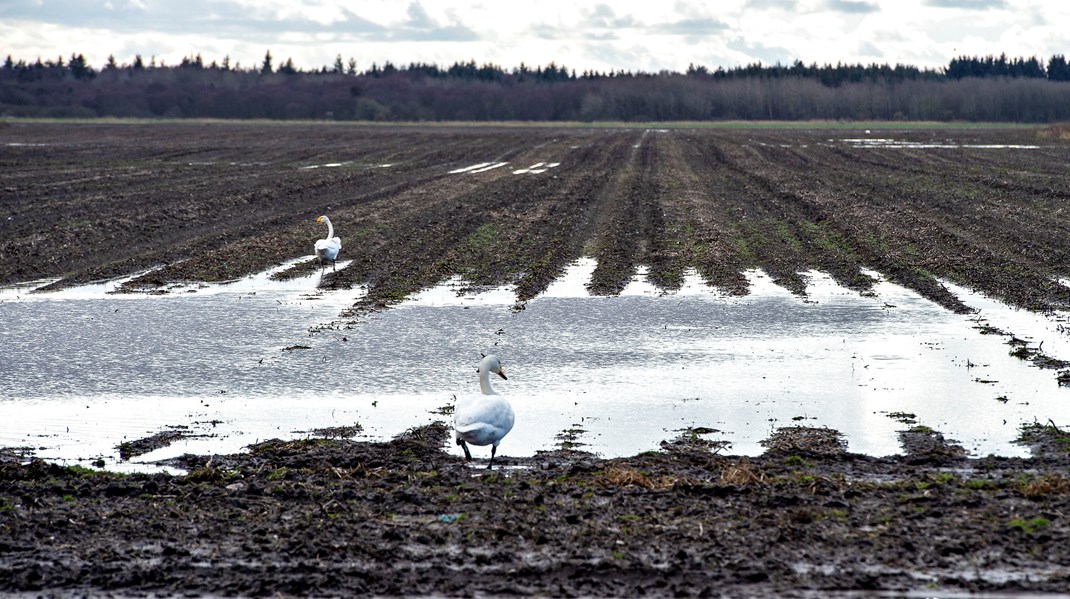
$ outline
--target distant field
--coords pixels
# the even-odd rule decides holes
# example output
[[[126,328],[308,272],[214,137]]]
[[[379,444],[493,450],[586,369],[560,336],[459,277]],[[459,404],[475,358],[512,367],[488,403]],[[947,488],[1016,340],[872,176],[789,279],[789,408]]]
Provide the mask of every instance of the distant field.
[[[890,130],[931,129],[1043,129],[1048,125],[1008,122],[989,122],[885,121],[831,121],[825,120],[803,121],[669,121],[639,122],[603,121],[582,122],[578,121],[437,121],[415,122],[307,120],[263,120],[173,119],[96,118],[92,119],[24,118],[0,117],[0,124],[93,124],[158,125],[211,124],[260,126],[301,126],[314,125],[334,127],[443,127],[488,128],[511,127],[552,128],[573,128],[714,129],[868,129]]]
[[[457,124],[381,125],[323,122],[135,121],[4,121],[0,130],[0,284],[59,276],[61,286],[160,268],[129,283],[128,288],[160,288],[176,280],[228,280],[310,253],[313,241],[326,232],[313,218],[329,213],[343,242],[342,257],[354,262],[324,279],[331,286],[369,285],[368,306],[387,305],[456,273],[479,285],[516,283],[520,302],[537,295],[572,259],[589,254],[600,261],[591,290],[604,294],[618,293],[639,264],[649,265],[653,282],[672,290],[690,267],[727,293],[746,293],[745,269],[762,268],[792,292],[805,294],[807,269],[825,270],[845,285],[864,293],[874,281],[865,273],[873,269],[953,310],[965,307],[938,283],[944,277],[1030,309],[1070,306],[1070,292],[1055,279],[1070,276],[1070,171],[1070,144],[1048,129],[1030,126],[956,123],[855,123]],[[311,263],[283,276],[309,272]]]

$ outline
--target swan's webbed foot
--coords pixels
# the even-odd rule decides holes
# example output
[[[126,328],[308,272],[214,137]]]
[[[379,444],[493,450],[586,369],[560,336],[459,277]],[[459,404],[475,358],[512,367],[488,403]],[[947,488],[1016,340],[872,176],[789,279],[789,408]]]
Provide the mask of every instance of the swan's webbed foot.
[[[461,446],[464,452],[466,461],[471,461],[471,455],[466,443],[463,439],[457,439],[457,445]]]

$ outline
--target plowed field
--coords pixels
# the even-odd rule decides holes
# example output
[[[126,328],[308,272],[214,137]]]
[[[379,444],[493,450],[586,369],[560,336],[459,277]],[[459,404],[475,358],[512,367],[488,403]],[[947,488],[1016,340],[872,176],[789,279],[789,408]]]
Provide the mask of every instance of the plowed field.
[[[600,261],[591,290],[604,295],[619,291],[639,264],[649,265],[653,282],[671,290],[690,266],[727,293],[747,293],[744,269],[761,267],[792,292],[805,294],[805,270],[825,270],[846,286],[865,292],[872,282],[865,269],[873,269],[954,311],[965,307],[938,282],[942,277],[985,292],[1017,306],[1039,310],[1070,305],[1070,291],[1056,280],[1070,275],[1070,210],[1070,143],[1048,138],[1038,129],[931,129],[875,131],[828,129],[600,129],[576,127],[368,127],[326,124],[6,124],[0,132],[0,284],[60,276],[58,287],[157,269],[126,284],[128,289],[160,289],[175,281],[233,279],[312,252],[312,242],[326,233],[314,217],[329,214],[344,245],[340,258],[353,262],[323,280],[330,287],[370,286],[364,307],[383,306],[459,272],[477,285],[516,283],[519,303],[537,295],[568,262],[586,253]],[[310,272],[316,265],[308,262],[281,276]]]
[[[579,255],[598,258],[591,292],[618,294],[638,266],[647,264],[653,283],[673,290],[691,267],[726,294],[747,294],[746,269],[761,268],[791,292],[806,294],[806,271],[823,270],[847,287],[866,293],[875,271],[957,312],[968,308],[940,282],[950,280],[1030,310],[1062,309],[1070,305],[1070,291],[1058,281],[1070,275],[1070,145],[1036,129],[799,129],[390,126],[239,123],[12,123],[0,123],[0,284],[56,278],[53,288],[137,274],[123,289],[165,292],[175,282],[232,280],[307,255],[326,230],[313,219],[327,213],[342,240],[341,267],[322,278],[328,288],[368,287],[353,311],[383,308],[458,273],[477,286],[516,283],[519,309]],[[834,430],[791,426],[772,431],[761,457],[726,456],[694,434],[664,443],[661,451],[610,460],[566,449],[523,458],[501,456],[490,473],[443,451],[449,430],[439,422],[379,444],[323,438],[259,443],[237,456],[184,456],[174,462],[189,475],[111,473],[28,460],[13,448],[0,448],[0,594],[56,596],[291,596],[771,596],[792,597],[1064,593],[1070,587],[1068,433],[1051,421],[1022,429],[1032,458],[974,458],[927,426],[902,432],[903,455],[879,458],[847,453]],[[278,276],[309,274],[319,266],[307,260]]]

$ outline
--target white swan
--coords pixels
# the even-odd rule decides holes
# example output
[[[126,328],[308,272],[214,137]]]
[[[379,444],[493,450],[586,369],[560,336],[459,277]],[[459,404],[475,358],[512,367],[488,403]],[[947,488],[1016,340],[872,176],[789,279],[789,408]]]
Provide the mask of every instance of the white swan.
[[[496,393],[490,383],[490,374],[495,373],[503,379],[507,378],[497,356],[489,355],[483,358],[478,369],[481,394],[473,394],[460,399],[455,405],[454,414],[455,442],[463,448],[467,461],[472,459],[466,443],[481,446],[492,445],[491,459],[487,469],[491,469],[499,442],[512,429],[514,422],[514,412],[508,401],[502,396]]]
[[[336,266],[336,261],[341,245],[340,237],[334,237],[334,231],[333,226],[328,217],[324,215],[317,218],[315,222],[325,222],[328,228],[328,232],[326,238],[315,241],[315,252],[321,263],[321,269],[325,267],[325,261],[331,261],[333,267]]]

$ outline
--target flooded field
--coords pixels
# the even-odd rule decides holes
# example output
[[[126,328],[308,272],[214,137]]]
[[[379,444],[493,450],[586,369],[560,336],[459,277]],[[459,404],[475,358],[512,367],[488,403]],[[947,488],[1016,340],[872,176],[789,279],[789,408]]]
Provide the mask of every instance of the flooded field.
[[[500,455],[518,457],[562,447],[582,449],[608,457],[634,455],[697,429],[734,455],[759,455],[764,441],[778,427],[800,425],[831,428],[844,434],[850,451],[872,455],[901,454],[897,433],[918,424],[940,431],[975,455],[1028,456],[1027,448],[1016,443],[1021,424],[1070,421],[1070,391],[1058,386],[1052,373],[1011,356],[1007,335],[981,335],[981,326],[1007,328],[1056,357],[1070,354],[1060,315],[1043,316],[1012,309],[962,289],[956,291],[978,314],[955,314],[897,285],[881,282],[866,296],[841,287],[824,274],[809,273],[806,299],[788,293],[759,271],[747,273],[751,294],[741,297],[721,295],[690,273],[678,291],[666,295],[648,282],[643,268],[617,297],[595,297],[587,289],[597,263],[589,258],[577,262],[521,311],[511,288],[465,294],[460,280],[421,292],[392,309],[351,320],[338,315],[358,299],[352,291],[318,291],[319,274],[281,282],[269,278],[291,264],[238,282],[173,288],[168,295],[114,294],[123,281],[32,294],[25,285],[0,291],[1,340],[7,357],[0,366],[0,400],[7,416],[0,424],[0,446],[31,448],[40,458],[87,463],[102,459],[112,470],[151,469],[152,462],[184,453],[230,453],[266,439],[319,436],[318,430],[360,425],[359,438],[385,440],[409,428],[437,420],[445,422],[456,396],[478,391],[474,369],[481,352],[500,355],[511,378],[496,385],[514,404],[518,425],[503,443]],[[178,431],[188,438],[128,461],[119,458],[119,444],[166,431]]]
[[[1070,307],[1070,142],[1045,127],[771,127],[399,126],[317,123],[0,122],[0,593],[55,595],[588,596],[1022,596],[1070,589],[1070,481],[1067,311]],[[467,464],[449,440],[449,409],[457,396],[475,391],[480,352],[498,353],[510,378],[494,384],[513,404],[517,420],[488,473],[485,447]],[[324,233],[317,216],[328,215],[342,244],[338,263],[322,271],[309,254]]]

